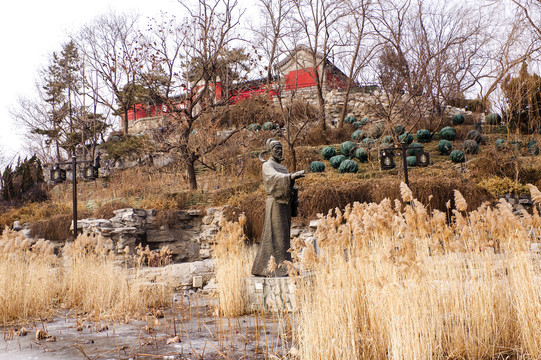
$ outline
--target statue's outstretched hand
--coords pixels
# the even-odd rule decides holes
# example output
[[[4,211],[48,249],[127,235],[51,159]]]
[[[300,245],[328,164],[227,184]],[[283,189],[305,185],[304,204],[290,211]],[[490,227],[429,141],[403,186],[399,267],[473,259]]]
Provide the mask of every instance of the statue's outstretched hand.
[[[304,170],[300,170],[300,171],[293,173],[290,175],[291,179],[294,180],[298,178],[304,177],[305,176],[305,172]]]

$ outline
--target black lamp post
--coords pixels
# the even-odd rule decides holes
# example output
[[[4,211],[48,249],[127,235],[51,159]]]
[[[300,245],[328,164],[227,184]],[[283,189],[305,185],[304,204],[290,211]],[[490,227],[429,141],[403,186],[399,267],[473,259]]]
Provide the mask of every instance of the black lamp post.
[[[388,170],[393,169],[396,165],[394,161],[394,151],[401,151],[402,160],[404,168],[404,182],[409,185],[408,169],[407,160],[407,149],[422,149],[416,154],[416,159],[417,165],[421,167],[425,167],[429,165],[430,161],[430,154],[424,151],[424,146],[409,146],[405,142],[401,142],[400,146],[386,148],[380,150],[380,162],[382,170]]]
[[[63,162],[55,163],[54,168],[50,170],[52,183],[57,183],[66,181],[66,171],[59,166],[64,166],[71,165],[72,175],[72,201],[73,223],[73,238],[76,239],[77,235],[77,164],[85,164],[85,178],[93,180],[98,177],[98,170],[100,166],[100,156],[99,152],[94,160],[94,164],[91,166],[92,160],[77,160],[75,154],[70,162]],[[91,169],[89,171],[93,177],[86,177],[87,169]]]

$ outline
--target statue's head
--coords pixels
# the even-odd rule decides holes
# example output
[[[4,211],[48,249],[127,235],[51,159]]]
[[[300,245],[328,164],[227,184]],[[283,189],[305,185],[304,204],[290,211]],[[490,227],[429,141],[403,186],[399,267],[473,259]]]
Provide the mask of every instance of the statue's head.
[[[278,140],[271,138],[269,138],[266,142],[266,152],[267,150],[275,161],[280,162],[283,160],[282,155],[282,144]]]

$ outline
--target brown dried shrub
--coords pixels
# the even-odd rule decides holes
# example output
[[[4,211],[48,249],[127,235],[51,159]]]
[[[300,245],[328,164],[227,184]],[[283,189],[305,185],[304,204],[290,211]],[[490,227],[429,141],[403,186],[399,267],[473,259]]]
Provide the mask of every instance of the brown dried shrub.
[[[58,214],[46,219],[35,221],[30,224],[30,236],[33,237],[56,241],[64,241],[72,239],[73,232],[70,228],[73,219],[72,214]],[[79,211],[76,218],[81,219],[91,217],[91,213],[87,211]]]
[[[329,210],[337,208],[342,209],[348,204],[355,202],[380,203],[384,198],[395,199],[401,199],[399,187],[401,180],[397,178],[363,179],[357,179],[351,178],[350,181],[339,182],[335,181],[311,181],[304,185],[301,179],[299,195],[300,199],[299,216],[296,220],[302,222],[316,218],[318,214],[326,214]],[[451,205],[454,206],[454,189],[459,190],[468,201],[468,209],[475,209],[485,201],[493,199],[487,191],[472,182],[459,179],[455,179],[441,176],[428,178],[411,177],[410,186],[414,197],[432,209],[437,209],[441,211],[446,211],[446,203],[451,199]],[[245,226],[246,236],[253,241],[259,241],[263,227],[265,208],[265,196],[262,190],[248,195],[236,205],[230,207],[226,213],[226,217],[230,221],[236,220],[240,214],[245,213],[247,220]]]
[[[104,204],[95,209],[92,216],[95,218],[102,219],[109,219],[115,216],[114,211],[120,209],[129,208],[130,206],[129,204],[123,201],[112,201]]]
[[[269,99],[263,96],[254,96],[240,102],[230,107],[228,114],[231,124],[237,126],[246,126],[254,123],[258,123],[261,125],[266,122],[282,123],[282,117],[278,107]],[[222,120],[224,123],[226,120]]]

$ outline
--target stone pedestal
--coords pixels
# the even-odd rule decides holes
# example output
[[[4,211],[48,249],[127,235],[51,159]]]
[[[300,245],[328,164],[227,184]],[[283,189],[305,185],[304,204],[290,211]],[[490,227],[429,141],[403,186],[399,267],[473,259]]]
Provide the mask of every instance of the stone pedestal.
[[[286,277],[247,277],[245,279],[247,292],[249,297],[250,309],[254,311],[273,312],[281,312],[285,311],[290,312],[295,311],[297,306],[296,302],[295,293],[296,287],[293,279]]]

